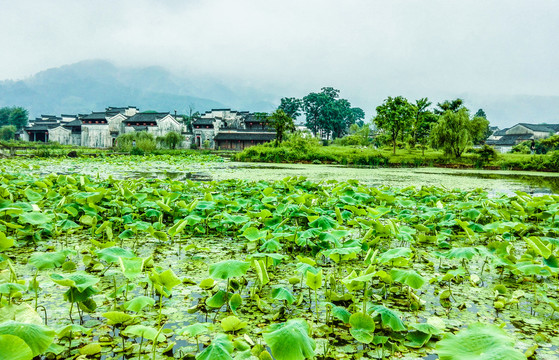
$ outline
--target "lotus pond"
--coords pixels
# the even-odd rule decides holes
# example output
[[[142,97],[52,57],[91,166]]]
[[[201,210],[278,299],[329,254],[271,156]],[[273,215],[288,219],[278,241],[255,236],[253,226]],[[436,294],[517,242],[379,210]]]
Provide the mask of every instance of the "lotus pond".
[[[233,165],[219,173],[219,181],[193,181],[182,174],[207,173],[214,176],[223,165],[210,156],[123,162],[123,158],[104,160],[2,160],[0,180],[0,359],[66,358],[141,359],[458,359],[557,359],[559,312],[558,280],[559,266],[559,196],[551,193],[536,196],[507,188],[507,196],[486,187],[481,189],[466,186],[453,190],[426,184],[416,187],[374,186],[369,178],[347,179],[348,173],[371,169],[352,169],[334,180],[289,175],[280,180],[228,178],[225,174],[237,172]]]

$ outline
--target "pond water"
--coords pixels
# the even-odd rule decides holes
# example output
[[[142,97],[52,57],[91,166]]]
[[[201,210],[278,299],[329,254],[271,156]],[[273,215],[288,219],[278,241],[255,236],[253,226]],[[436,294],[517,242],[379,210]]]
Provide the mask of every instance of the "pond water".
[[[252,181],[264,180],[271,181],[291,176],[302,176],[316,182],[332,180],[345,181],[354,179],[370,186],[388,186],[401,188],[410,186],[425,187],[435,186],[450,189],[472,190],[478,188],[488,192],[490,196],[513,195],[517,190],[533,195],[559,193],[559,173],[543,172],[510,171],[434,168],[359,168],[336,165],[284,164],[225,162],[208,162],[204,163],[140,159],[125,162],[89,161],[85,162],[78,159],[64,159],[53,162],[46,160],[35,161],[33,168],[21,170],[43,176],[51,173],[66,174],[84,174],[104,178],[110,176],[116,179],[135,178],[167,178],[180,181],[188,180],[197,181],[216,181],[230,179],[242,179]]]

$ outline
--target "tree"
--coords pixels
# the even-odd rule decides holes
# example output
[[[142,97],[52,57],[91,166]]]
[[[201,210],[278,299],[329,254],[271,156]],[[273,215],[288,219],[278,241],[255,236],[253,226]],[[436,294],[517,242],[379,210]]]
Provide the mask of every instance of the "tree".
[[[162,138],[162,142],[169,148],[172,149],[176,149],[176,146],[181,143],[184,139],[184,137],[180,134],[179,133],[174,131],[170,131]]]
[[[15,126],[17,130],[19,130],[26,126],[28,122],[28,114],[27,110],[21,107],[4,107],[0,109],[0,126],[11,125]]]
[[[278,146],[283,140],[284,135],[287,131],[291,132],[295,130],[294,119],[287,114],[283,110],[278,108],[275,112],[270,115],[268,119],[269,119],[271,127],[275,129],[276,133],[276,137],[275,146]]]
[[[396,142],[399,134],[402,133],[411,126],[415,112],[415,109],[413,105],[409,103],[407,99],[401,96],[393,98],[389,97],[385,99],[384,103],[376,108],[377,115],[373,120],[376,126],[388,134],[393,144],[393,153],[396,154]]]
[[[434,109],[434,113],[438,115],[441,115],[448,110],[452,111],[453,112],[458,112],[463,106],[463,100],[459,98],[456,99],[451,101],[447,100],[446,100],[442,103],[437,103],[438,109],[436,108]]]
[[[438,121],[433,127],[431,134],[431,139],[433,147],[442,149],[445,154],[454,156],[458,159],[468,146],[472,145],[474,141],[484,134],[489,124],[486,119],[479,117],[470,118],[469,112],[467,108],[463,107],[456,112],[451,110],[447,110],[440,116]]]
[[[475,114],[474,117],[481,117],[487,119],[487,118],[486,114],[484,110],[480,108]]]
[[[0,140],[4,140],[9,141],[7,140],[12,140],[15,138],[16,128],[15,126],[11,125],[5,125],[0,127]]]
[[[345,99],[339,99],[339,90],[329,87],[323,87],[320,93],[311,93],[303,98],[303,109],[306,115],[306,125],[316,137],[316,133],[324,134],[329,138],[331,134],[333,138],[341,137],[346,134],[350,125],[364,118],[364,113],[362,109],[358,108],[352,108],[350,102]]]
[[[414,145],[418,143],[421,144],[423,156],[426,147],[428,138],[430,134],[432,125],[437,122],[437,116],[427,109],[432,103],[426,98],[422,98],[417,100],[414,106],[415,112],[414,121],[412,127],[412,140]]]
[[[301,99],[293,98],[282,98],[279,106],[278,109],[281,110],[291,118],[294,120],[299,116],[301,115],[301,110],[303,105],[303,101]]]

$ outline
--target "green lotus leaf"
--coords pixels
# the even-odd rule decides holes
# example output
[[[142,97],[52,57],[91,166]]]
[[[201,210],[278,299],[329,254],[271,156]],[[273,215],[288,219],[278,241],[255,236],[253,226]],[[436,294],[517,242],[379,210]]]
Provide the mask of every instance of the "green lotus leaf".
[[[345,308],[341,306],[333,306],[332,309],[332,315],[341,321],[346,324],[348,324],[351,316],[351,313]]]
[[[88,356],[97,354],[101,353],[102,349],[101,345],[98,343],[91,343],[86,345],[79,349],[79,353],[82,355]]]
[[[407,329],[404,324],[398,315],[393,311],[381,305],[374,305],[368,310],[377,313],[373,317],[380,315],[381,317],[381,322],[383,326],[388,326],[394,331],[403,331]]]
[[[207,324],[203,323],[195,323],[183,328],[182,329],[178,331],[178,334],[185,336],[196,337],[203,334],[207,333],[209,331],[208,326]]]
[[[125,328],[122,333],[127,336],[142,337],[149,340],[155,340],[157,335],[157,342],[163,342],[167,338],[162,334],[158,334],[158,330],[152,327],[141,325],[130,325]]]
[[[404,247],[399,248],[395,248],[388,250],[377,257],[378,261],[383,264],[387,263],[392,262],[396,263],[397,260],[402,259],[405,265],[412,254],[412,249]],[[400,265],[399,263],[395,265]]]
[[[28,188],[24,190],[24,194],[31,203],[35,203],[43,199],[43,196],[40,194]]]
[[[237,314],[237,310],[242,304],[242,298],[238,293],[234,293],[229,300],[229,305],[231,309],[234,314]]]
[[[338,226],[338,224],[335,220],[328,216],[319,216],[319,217],[315,219],[312,222],[310,219],[312,217],[309,217],[309,227],[310,226],[314,228],[319,228],[324,231],[326,231],[334,228]]]
[[[24,341],[31,350],[33,357],[42,354],[49,346],[53,341],[55,333],[53,330],[44,326],[33,324],[29,324],[13,321],[7,321],[7,322],[0,324],[0,335],[12,335],[17,337]]]
[[[79,225],[73,221],[68,219],[64,219],[57,222],[57,225],[61,230],[66,231],[76,228],[78,228],[81,226]]]
[[[124,309],[129,311],[140,312],[144,307],[149,306],[153,306],[155,303],[155,299],[145,296],[137,296],[137,297],[124,303]]]
[[[158,274],[157,278],[157,282],[164,286],[166,288],[170,290],[174,287],[182,283],[182,282],[175,274],[171,269],[168,269]]]
[[[250,228],[245,229],[242,235],[250,241],[256,241],[260,239],[264,238],[268,235],[266,230],[258,230],[257,228],[253,227],[248,227]]]
[[[89,334],[94,330],[90,328],[86,328],[80,325],[74,324],[70,324],[59,329],[56,333],[57,337],[60,339],[67,337],[73,337],[77,335],[75,334]]]
[[[244,275],[250,267],[250,263],[241,261],[233,260],[227,260],[212,264],[211,264],[209,268],[209,273],[212,278],[217,279],[227,279]]]
[[[314,290],[316,290],[322,286],[322,269],[316,274],[314,274],[310,271],[306,273],[306,285],[310,288]]]
[[[288,289],[282,287],[278,287],[272,290],[272,298],[278,300],[286,301],[287,303],[291,305],[295,300],[294,296],[292,294]]]
[[[84,273],[73,273],[68,275],[52,274],[51,273],[50,277],[54,282],[62,286],[72,287],[77,289],[80,292],[84,292],[87,288],[92,286],[96,284],[99,280],[99,278],[95,276]]]
[[[109,325],[113,325],[122,324],[128,322],[134,318],[133,316],[119,311],[109,311],[111,312],[106,312],[102,314],[104,317],[108,319],[108,323]]]
[[[248,325],[248,323],[244,321],[242,321],[236,316],[229,316],[221,320],[221,325],[224,331],[227,332],[233,331],[234,332],[239,330],[242,329]]]
[[[0,231],[0,251],[2,251],[11,247],[14,246],[14,242],[13,238],[9,237],[6,236],[4,232]]]
[[[206,305],[212,308],[221,308],[226,302],[227,297],[227,293],[223,290],[219,290],[218,292],[211,297],[207,299],[206,300]]]
[[[316,346],[315,342],[309,335],[309,325],[303,319],[291,319],[286,322],[273,324],[263,333],[264,339],[270,348],[275,359],[278,360],[302,360],[308,358],[313,358],[315,355],[314,350]]]
[[[144,259],[138,257],[130,258],[126,258],[118,257],[119,261],[121,270],[126,278],[131,281],[134,281],[135,278],[142,273],[144,265]]]
[[[43,324],[43,320],[37,312],[29,305],[24,303],[16,305],[8,303],[0,308],[0,323],[10,320],[12,320],[23,323],[28,323],[40,325]]]
[[[33,211],[35,212],[30,212],[19,215],[20,223],[25,223],[38,226],[40,225],[44,225],[53,221],[54,216],[52,215],[42,214],[44,213]]]
[[[360,342],[368,344],[373,341],[373,333],[375,329],[375,324],[373,318],[367,314],[359,312],[352,315],[349,320],[349,323],[351,326],[350,332],[353,337]]]
[[[479,323],[470,324],[467,329],[463,329],[454,335],[449,335],[437,343],[436,349],[440,360],[526,360],[526,356],[513,348],[515,341],[507,335],[505,331],[495,325],[491,325]]]
[[[101,250],[97,250],[96,253],[100,259],[105,261],[109,263],[114,263],[119,262],[119,257],[126,258],[132,258],[136,256],[132,251],[118,247],[109,247]]]
[[[424,278],[415,271],[410,269],[406,270],[402,269],[393,269],[389,272],[393,280],[409,286],[415,289],[418,289],[422,287],[426,281]]]
[[[39,270],[55,268],[61,267],[66,260],[67,253],[62,251],[57,252],[35,253],[30,256],[28,262],[33,265]]]
[[[234,349],[234,345],[229,339],[227,335],[223,334],[217,334],[209,346],[202,352],[196,356],[196,360],[232,360],[231,354]]]
[[[24,340],[17,336],[13,335],[6,334],[4,335],[0,335],[0,360],[30,360],[34,357],[32,349],[30,348]]]
[[[454,248],[447,252],[446,257],[450,259],[465,259],[470,260],[475,256],[479,253],[478,252],[476,248],[470,247],[461,247],[457,248]]]
[[[25,291],[25,286],[20,284],[14,283],[2,283],[4,284],[0,284],[0,294],[2,294],[10,296],[15,293]]]
[[[537,254],[541,256],[545,259],[549,258],[552,253],[551,249],[546,246],[541,240],[541,239],[535,236],[531,236],[533,237],[529,237],[523,238],[526,242]]]

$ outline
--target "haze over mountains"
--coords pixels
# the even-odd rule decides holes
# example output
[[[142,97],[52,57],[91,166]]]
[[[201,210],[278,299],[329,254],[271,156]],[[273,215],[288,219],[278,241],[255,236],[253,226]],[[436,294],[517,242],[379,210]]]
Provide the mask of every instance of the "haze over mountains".
[[[0,106],[21,106],[27,109],[31,117],[47,114],[53,115],[87,113],[94,111],[101,111],[108,106],[120,106],[133,105],[139,107],[141,111],[152,110],[186,113],[191,109],[202,112],[213,108],[227,107],[240,110],[259,111],[271,111],[276,105],[272,104],[271,96],[245,88],[231,88],[216,79],[205,78],[189,79],[178,77],[161,67],[156,66],[140,68],[118,67],[110,62],[101,60],[88,60],[43,71],[23,80],[15,81],[0,81]]]
[[[310,92],[318,92],[320,88],[310,88],[301,93],[300,85],[295,93],[288,93],[275,89],[264,90],[232,81],[227,82],[207,76],[179,76],[159,66],[138,68],[117,66],[110,62],[102,60],[89,60],[46,70],[27,78],[15,81],[9,80],[0,81],[0,106],[22,106],[28,110],[31,118],[45,114],[53,115],[86,113],[103,110],[106,106],[118,106],[135,105],[142,111],[151,110],[187,113],[191,109],[202,112],[214,108],[229,108],[240,110],[269,112],[275,110],[281,97],[303,96]],[[463,98],[467,107],[473,112],[482,107],[487,115],[491,125],[502,128],[514,125],[519,122],[538,123],[559,123],[559,96],[505,95],[486,95],[469,93],[453,94],[442,91],[436,96],[421,93],[420,97],[429,97],[433,104],[458,97]],[[346,97],[355,106],[362,107],[366,114],[366,120],[370,120],[374,113],[374,109],[388,96],[401,95],[384,93],[380,84],[369,94],[364,94],[352,97],[345,95],[347,89],[340,88],[342,97]],[[330,83],[322,86],[337,86]],[[413,102],[415,98],[408,98]]]

